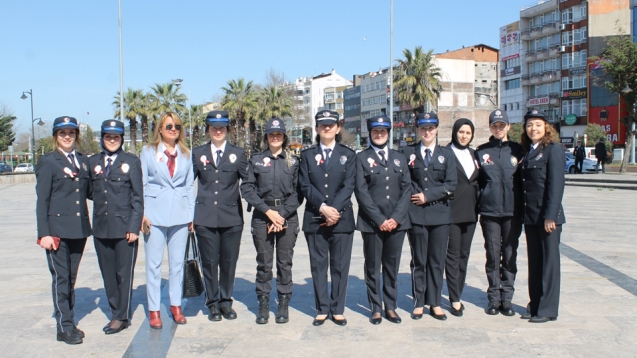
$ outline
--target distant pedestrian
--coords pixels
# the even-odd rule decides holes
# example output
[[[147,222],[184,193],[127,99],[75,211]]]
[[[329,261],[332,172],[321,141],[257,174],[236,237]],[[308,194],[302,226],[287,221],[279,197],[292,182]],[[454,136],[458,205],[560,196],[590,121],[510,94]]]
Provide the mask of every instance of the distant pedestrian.
[[[574,152],[573,152],[575,159],[575,173],[577,173],[581,174],[583,171],[583,163],[585,155],[585,149],[581,144],[581,140],[577,140],[577,144],[574,148]]]
[[[559,145],[553,142],[555,130],[540,111],[532,110],[525,115],[525,132],[522,136],[522,147],[528,150],[523,163],[523,174],[525,205],[524,226],[527,242],[528,266],[528,282],[530,301],[527,314],[521,318],[530,318],[530,322],[539,323],[557,320],[560,292],[560,254],[559,250],[560,238],[565,218],[562,202],[565,183],[564,171],[565,157]]]
[[[602,170],[602,173],[605,173],[605,164],[607,157],[607,152],[603,137],[601,137],[595,147],[595,155],[597,159],[597,163],[595,169],[595,173],[598,173],[598,169],[601,163]]]
[[[460,300],[465,284],[471,246],[476,227],[477,217],[478,182],[479,172],[475,155],[475,150],[469,147],[475,132],[473,122],[466,118],[460,118],[454,123],[452,131],[452,141],[449,145],[455,155],[458,181],[453,198],[449,203],[453,220],[450,230],[445,267],[445,272],[451,307],[451,314],[458,317],[463,315],[464,307]]]
[[[517,251],[522,228],[523,202],[519,164],[523,158],[523,148],[517,143],[509,140],[508,133],[510,126],[506,111],[496,110],[489,115],[489,128],[492,134],[488,142],[481,145],[476,149],[476,159],[479,163],[480,168],[479,183],[480,190],[479,203],[480,222],[485,242],[486,258],[485,269],[489,285],[487,292],[487,297],[489,301],[486,311],[488,315],[497,315],[499,312],[506,316],[513,316],[515,312],[512,305],[512,300],[514,293],[514,284],[517,272]]]
[[[94,244],[107,298],[111,311],[111,320],[103,329],[106,334],[115,334],[130,326],[132,308],[131,304],[134,268],[138,252],[138,238],[144,213],[143,200],[143,182],[141,164],[139,158],[122,150],[125,127],[123,122],[115,120],[105,120],[101,127],[101,145],[103,152],[89,158],[91,175],[93,186],[93,230]]]
[[[292,295],[292,259],[299,229],[297,210],[300,204],[298,184],[299,159],[291,154],[284,121],[278,118],[273,118],[266,123],[262,147],[263,151],[252,155],[248,163],[247,179],[241,183],[241,193],[244,198],[254,209],[251,224],[252,236],[257,255],[256,291],[259,304],[259,310],[256,320],[256,324],[267,324],[269,319],[270,295],[273,275],[272,271],[274,257],[276,251],[276,283],[279,303],[275,323],[285,323],[289,322],[288,305]]]
[[[57,331],[57,340],[70,344],[81,344],[85,333],[76,327],[74,315],[75,295],[75,285],[79,266],[87,239],[92,233],[86,199],[91,197],[91,188],[88,157],[75,151],[75,146],[80,144],[80,133],[76,118],[65,116],[54,119],[53,127],[54,151],[39,158],[35,171],[37,200],[36,205],[38,244],[46,250],[47,261],[52,278],[53,305]]]

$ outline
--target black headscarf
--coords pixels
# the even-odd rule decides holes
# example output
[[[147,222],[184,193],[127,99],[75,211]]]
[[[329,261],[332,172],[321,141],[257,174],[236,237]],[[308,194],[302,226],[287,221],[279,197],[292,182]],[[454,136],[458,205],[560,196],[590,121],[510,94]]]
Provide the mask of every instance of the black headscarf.
[[[472,121],[466,118],[460,118],[454,123],[452,131],[452,142],[455,147],[462,150],[468,148],[469,144],[470,144],[474,137],[475,131],[474,125]],[[472,133],[471,138],[469,142],[466,146],[461,145],[457,139],[457,135],[459,130],[463,125],[469,125],[471,129]]]

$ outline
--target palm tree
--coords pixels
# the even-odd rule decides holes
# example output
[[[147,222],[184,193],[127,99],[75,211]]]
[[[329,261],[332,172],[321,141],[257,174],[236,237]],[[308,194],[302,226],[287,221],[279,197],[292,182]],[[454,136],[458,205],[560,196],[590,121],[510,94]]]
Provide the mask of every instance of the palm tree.
[[[123,98],[124,112],[123,110],[124,116],[129,122],[130,138],[130,143],[131,143],[129,151],[134,154],[137,154],[136,142],[137,122],[137,118],[141,110],[141,99],[143,96],[143,90],[134,90],[129,87],[124,94]],[[114,98],[113,104],[115,112],[113,117],[123,120],[120,116],[120,92],[117,92],[117,94]]]
[[[223,109],[231,113],[231,118],[237,118],[230,121],[235,128],[235,144],[241,146],[246,147],[245,134],[245,129],[246,119],[253,121],[257,111],[258,102],[256,93],[253,87],[253,81],[246,82],[244,78],[240,78],[237,80],[229,80],[226,87],[222,87],[224,94],[221,103]]]
[[[171,83],[165,83],[163,84],[155,84],[155,86],[151,87],[151,92],[149,95],[152,103],[151,107],[154,114],[160,114],[169,111],[180,113],[188,112],[185,105],[187,98],[185,94],[179,93],[180,87]]]
[[[190,105],[190,113],[193,127],[192,132],[191,139],[194,147],[202,144],[206,141],[205,132],[206,122],[205,124],[206,113],[202,112],[203,105]]]
[[[291,117],[293,108],[292,101],[288,94],[283,90],[276,86],[264,88],[259,94],[259,104],[258,123],[263,124],[271,118],[278,118]]]
[[[141,126],[142,144],[148,143],[149,139],[149,119],[154,123],[155,114],[152,108],[153,103],[151,95],[148,93],[142,93],[140,100],[140,114],[139,112]]]
[[[422,46],[417,46],[413,53],[408,49],[404,49],[403,52],[405,59],[397,59],[397,69],[394,75],[394,90],[396,94],[396,99],[402,104],[408,104],[413,107],[415,113],[424,111],[425,104],[437,102],[442,90],[441,82],[441,69],[436,66],[432,55],[433,49],[424,54]]]

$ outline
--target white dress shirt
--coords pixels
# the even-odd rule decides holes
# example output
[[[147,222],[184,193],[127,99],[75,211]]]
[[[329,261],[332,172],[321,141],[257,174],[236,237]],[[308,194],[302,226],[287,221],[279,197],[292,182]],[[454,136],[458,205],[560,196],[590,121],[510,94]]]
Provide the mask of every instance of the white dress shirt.
[[[451,144],[451,147],[455,155],[462,167],[467,177],[470,178],[474,172],[476,168],[475,169],[474,159],[471,154],[468,148],[464,149],[460,149]]]
[[[225,151],[225,148],[227,141],[224,141],[222,145],[220,147],[216,147],[214,143],[211,142],[211,148],[213,159],[213,163],[217,163],[217,151],[220,150],[221,150],[221,154],[222,158]]]

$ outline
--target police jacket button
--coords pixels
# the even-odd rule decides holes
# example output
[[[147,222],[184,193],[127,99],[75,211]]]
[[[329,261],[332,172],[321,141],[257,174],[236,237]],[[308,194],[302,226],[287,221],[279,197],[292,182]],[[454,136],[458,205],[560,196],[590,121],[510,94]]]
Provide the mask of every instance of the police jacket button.
[[[104,215],[107,215],[107,213],[106,211]]]
[[[79,201],[76,201],[76,205],[79,205]]]
[[[390,199],[390,196],[385,197],[388,199]]]
[[[75,181],[79,181],[79,178],[76,178]]]
[[[216,201],[212,204],[217,205],[217,202]]]
[[[388,171],[388,168],[385,168],[385,171]]]
[[[424,178],[424,181],[428,181],[428,178]]]
[[[79,189],[76,189],[76,192],[79,192]]]
[[[80,216],[80,213],[79,212],[75,215]]]
[[[325,177],[328,177],[328,174],[326,172]]]
[[[60,215],[61,214],[57,214],[58,218]]]
[[[386,180],[389,180],[389,177],[386,177]]]
[[[213,193],[216,195],[219,193],[216,191]]]
[[[215,180],[215,183],[218,183],[218,180]]]
[[[386,190],[389,190],[389,186],[386,186]]]
[[[328,198],[328,195],[325,195],[326,198]]]
[[[105,201],[104,203],[106,206],[107,202],[107,201]]]
[[[104,190],[104,193],[107,193],[107,190]]]
[[[429,170],[427,169],[429,168],[424,168],[425,171]]]
[[[325,184],[325,188],[328,188],[328,184]]]
[[[218,170],[215,170],[215,173],[218,173]]]

